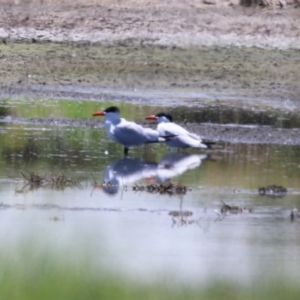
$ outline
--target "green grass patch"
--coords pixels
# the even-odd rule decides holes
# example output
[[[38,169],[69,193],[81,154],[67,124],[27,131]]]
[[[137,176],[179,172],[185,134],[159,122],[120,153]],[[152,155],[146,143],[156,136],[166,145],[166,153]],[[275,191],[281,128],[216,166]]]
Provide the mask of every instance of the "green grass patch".
[[[1,294],[0,299],[21,300],[46,299],[70,299],[74,300],[81,299],[131,299],[170,299],[174,300],[191,299],[243,300],[264,299],[299,299],[300,286],[281,278],[272,280],[265,279],[247,285],[243,285],[227,281],[213,280],[204,284],[199,280],[199,285],[179,284],[173,281],[172,277],[158,278],[156,282],[144,283],[120,275],[115,275],[101,268],[97,269],[90,260],[84,258],[77,260],[57,258],[50,254],[36,255],[27,251],[21,251],[17,259],[13,259],[11,254],[0,256],[0,284]]]

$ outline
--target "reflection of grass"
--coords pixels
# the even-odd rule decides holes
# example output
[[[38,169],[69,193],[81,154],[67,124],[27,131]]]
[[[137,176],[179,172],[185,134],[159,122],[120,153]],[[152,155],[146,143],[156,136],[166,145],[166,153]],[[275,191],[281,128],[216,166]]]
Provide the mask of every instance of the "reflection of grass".
[[[51,256],[42,256],[34,257],[25,253],[21,253],[22,260],[20,259],[18,263],[2,255],[0,259],[1,269],[0,277],[1,299],[25,300],[42,299],[118,299],[126,300],[139,299],[214,299],[230,300],[239,299],[245,300],[250,299],[299,299],[300,287],[292,284],[285,280],[257,282],[249,286],[244,287],[239,284],[226,282],[214,281],[203,286],[200,285],[196,288],[192,288],[165,280],[161,280],[150,284],[141,284],[119,276],[115,276],[108,274],[104,271],[92,272],[92,265],[83,259],[69,263],[55,259]]]
[[[144,117],[157,108],[157,107],[144,105],[143,106],[117,101],[103,101],[99,102],[84,100],[78,100],[78,101],[62,99],[59,100],[55,99],[41,99],[39,98],[31,99],[30,102],[26,99],[17,99],[12,98],[6,100],[7,105],[14,106],[12,113],[13,117],[32,118],[60,118],[83,119],[95,119],[92,115],[97,109],[104,109],[115,104],[120,108],[122,117],[137,121],[144,121]],[[0,103],[0,117],[3,110],[3,115],[11,113],[9,109],[1,106],[1,101]],[[104,118],[98,118],[99,122],[104,120]]]
[[[8,99],[1,99],[0,102],[0,117],[5,116],[10,114],[10,107],[8,105]]]

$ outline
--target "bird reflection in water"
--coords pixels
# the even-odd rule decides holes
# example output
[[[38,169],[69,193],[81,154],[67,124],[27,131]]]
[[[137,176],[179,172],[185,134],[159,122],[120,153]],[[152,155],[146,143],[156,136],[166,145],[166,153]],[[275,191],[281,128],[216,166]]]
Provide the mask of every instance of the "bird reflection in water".
[[[128,157],[123,158],[112,162],[106,167],[104,174],[103,187],[103,191],[108,194],[113,195],[117,194],[120,186],[125,186],[133,183],[141,179],[147,178],[151,178],[156,175],[157,164],[155,163],[147,162],[142,159]]]
[[[147,162],[142,159],[127,157],[111,162],[106,168],[104,174],[104,178],[102,186],[102,190],[107,194],[112,195],[117,195],[120,186],[126,187],[127,185],[132,184],[142,179],[147,179],[149,182],[164,183],[168,181],[173,177],[181,175],[188,170],[196,168],[200,166],[203,159],[207,159],[207,155],[201,155],[182,153],[169,153],[163,157],[159,163]]]
[[[158,164],[157,168],[156,181],[157,183],[165,182],[169,180],[174,177],[178,176],[184,173],[189,170],[194,169],[200,166],[203,160],[207,159],[207,155],[202,155],[182,153],[169,153],[163,157]]]

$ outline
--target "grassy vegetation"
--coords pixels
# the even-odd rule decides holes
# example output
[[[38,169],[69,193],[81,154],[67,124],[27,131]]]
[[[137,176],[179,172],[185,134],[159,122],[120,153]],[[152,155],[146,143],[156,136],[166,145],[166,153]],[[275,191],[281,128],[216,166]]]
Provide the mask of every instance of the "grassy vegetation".
[[[242,50],[238,48],[212,48],[208,47],[184,49],[165,47],[117,46],[113,47],[107,46],[64,45],[47,43],[43,44],[0,44],[0,50],[3,57],[0,73],[2,77],[2,84],[8,85],[17,83],[21,84],[58,85],[94,86],[118,88],[123,87],[140,90],[147,89],[155,89],[190,90],[198,90],[212,92],[252,94],[264,95],[266,91],[269,96],[273,93],[277,95],[290,94],[294,89],[298,90],[299,74],[299,63],[297,51],[293,50],[282,51],[276,50],[271,51],[251,48]],[[21,65],[20,61],[25,61]]]
[[[83,260],[70,263],[47,256],[40,256],[34,259],[25,254],[21,263],[14,262],[6,257],[2,256],[0,260],[1,269],[0,274],[0,284],[1,294],[0,299],[6,299],[15,300],[20,299],[24,300],[45,299],[70,299],[74,300],[79,299],[131,299],[170,299],[174,300],[179,299],[214,299],[231,300],[240,299],[244,300],[251,299],[299,299],[300,286],[283,280],[257,282],[247,287],[231,282],[212,281],[211,283],[192,288],[185,285],[172,284],[170,280],[162,280],[149,284],[142,284],[120,276],[114,276],[103,271],[96,272],[89,262]]]

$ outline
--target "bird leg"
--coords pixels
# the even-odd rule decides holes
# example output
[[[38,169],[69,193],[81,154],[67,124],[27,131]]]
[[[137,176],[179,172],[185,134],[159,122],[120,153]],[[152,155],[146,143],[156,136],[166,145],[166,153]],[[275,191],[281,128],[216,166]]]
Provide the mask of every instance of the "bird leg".
[[[128,147],[124,147],[124,156],[127,156],[129,151],[129,148]]]

